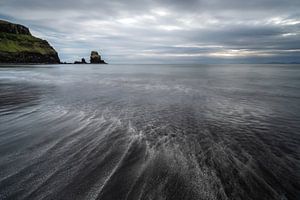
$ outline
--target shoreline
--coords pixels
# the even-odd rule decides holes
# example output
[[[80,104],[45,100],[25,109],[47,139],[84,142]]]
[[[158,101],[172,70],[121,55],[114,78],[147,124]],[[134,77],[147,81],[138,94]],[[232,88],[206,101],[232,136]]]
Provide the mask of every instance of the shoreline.
[[[75,63],[77,64],[73,63],[0,63],[0,66],[9,65],[72,65],[70,64],[76,65],[80,64],[81,65],[105,65],[109,63]]]

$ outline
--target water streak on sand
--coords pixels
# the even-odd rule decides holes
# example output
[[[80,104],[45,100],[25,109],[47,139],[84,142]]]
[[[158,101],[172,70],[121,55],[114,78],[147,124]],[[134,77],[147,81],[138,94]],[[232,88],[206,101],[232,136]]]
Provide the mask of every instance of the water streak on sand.
[[[72,65],[67,66],[0,68],[0,199],[96,199],[107,200],[126,199],[130,200],[139,199],[225,199],[298,199],[300,195],[300,177],[298,172],[300,167],[300,124],[300,67],[292,65],[282,66],[274,65],[194,66],[119,66],[87,66],[83,69]]]

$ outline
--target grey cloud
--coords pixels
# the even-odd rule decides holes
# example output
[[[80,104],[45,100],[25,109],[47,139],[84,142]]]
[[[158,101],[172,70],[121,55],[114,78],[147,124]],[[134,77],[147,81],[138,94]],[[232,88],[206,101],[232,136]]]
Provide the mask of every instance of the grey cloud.
[[[117,63],[122,62],[211,62],[260,62],[279,60],[284,62],[295,61],[300,61],[300,32],[300,2],[296,0],[281,1],[277,0],[255,0],[251,1],[233,0],[212,0],[208,1],[200,0],[133,0],[129,1],[115,0],[108,1],[90,0],[54,0],[50,1],[34,0],[6,0],[0,2],[0,16],[29,26],[33,33],[50,41],[59,52],[62,59],[69,61],[80,58],[80,56],[88,56],[90,49],[100,49],[107,60]]]

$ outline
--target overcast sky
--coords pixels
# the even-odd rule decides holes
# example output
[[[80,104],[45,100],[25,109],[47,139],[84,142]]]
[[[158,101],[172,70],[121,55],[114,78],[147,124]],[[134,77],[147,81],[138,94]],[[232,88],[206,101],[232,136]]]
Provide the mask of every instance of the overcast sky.
[[[87,59],[91,50],[98,50],[109,63],[211,63],[220,62],[224,63],[241,62],[300,62],[300,0],[182,0],[64,0],[0,0],[0,18],[28,26],[34,35],[48,40],[58,52],[62,61],[73,61],[82,57]]]

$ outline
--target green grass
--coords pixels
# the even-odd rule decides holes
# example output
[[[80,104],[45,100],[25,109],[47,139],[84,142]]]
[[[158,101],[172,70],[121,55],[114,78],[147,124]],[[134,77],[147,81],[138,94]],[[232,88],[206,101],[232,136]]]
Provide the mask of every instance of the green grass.
[[[28,35],[16,34],[4,33],[0,33],[0,51],[5,52],[13,53],[24,52],[28,52],[44,54],[54,54],[55,50],[49,46],[47,42],[44,40]]]

